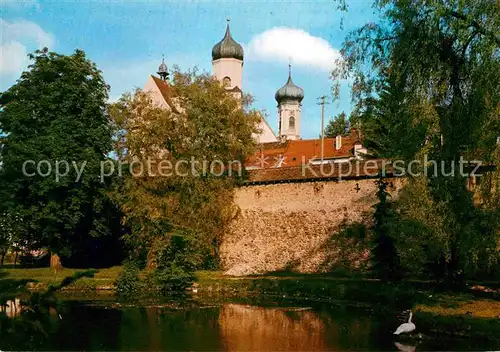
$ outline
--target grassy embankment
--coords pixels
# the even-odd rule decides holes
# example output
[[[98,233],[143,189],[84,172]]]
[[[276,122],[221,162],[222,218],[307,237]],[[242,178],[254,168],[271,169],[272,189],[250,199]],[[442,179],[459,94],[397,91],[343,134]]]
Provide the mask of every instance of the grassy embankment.
[[[198,297],[202,300],[215,297],[231,299],[249,303],[270,302],[293,304],[293,302],[309,302],[361,306],[366,306],[369,310],[392,311],[413,308],[415,320],[419,322],[419,332],[432,336],[451,336],[481,338],[500,342],[500,293],[479,291],[468,289],[453,292],[422,281],[412,281],[394,285],[384,284],[376,280],[341,278],[328,275],[302,275],[286,273],[243,277],[227,277],[218,272],[199,271],[197,275]],[[9,269],[0,270],[0,279],[25,280],[34,280],[28,286],[33,289],[42,289],[59,282],[66,277],[72,275],[82,269],[64,269],[55,273],[48,268],[26,269]],[[114,267],[97,270],[93,278],[82,278],[65,289],[66,294],[114,293],[114,284],[123,267]],[[489,283],[490,287],[495,287],[494,283]],[[496,289],[500,286],[497,282]]]
[[[393,285],[384,284],[376,280],[340,278],[329,275],[314,275],[280,274],[261,276],[233,277],[224,276],[219,272],[199,271],[197,275],[198,294],[215,295],[233,297],[245,297],[260,296],[277,300],[283,299],[290,300],[349,304],[361,306],[390,307],[397,309],[407,309],[411,307],[420,313],[441,316],[452,316],[490,318],[500,318],[500,292],[484,292],[467,289],[459,292],[452,292],[422,281],[414,281]],[[64,269],[55,273],[49,268],[23,269],[14,268],[0,270],[0,278],[19,280],[33,280],[28,286],[33,289],[44,289],[83,269]],[[82,278],[64,290],[71,292],[114,292],[114,284],[123,267],[113,267],[97,270],[93,278]]]
[[[28,287],[35,290],[40,289],[40,290],[48,288],[48,285],[60,283],[66,277],[71,276],[80,271],[84,271],[87,269],[73,269],[65,268],[59,271],[55,272],[48,268],[34,268],[30,269],[18,268],[9,268],[5,269],[0,269],[0,278],[16,280],[34,280],[28,284]],[[117,266],[109,268],[96,270],[94,277],[90,278],[83,278],[70,285],[66,290],[88,292],[92,292],[97,290],[106,291],[114,291],[114,283],[123,267]]]

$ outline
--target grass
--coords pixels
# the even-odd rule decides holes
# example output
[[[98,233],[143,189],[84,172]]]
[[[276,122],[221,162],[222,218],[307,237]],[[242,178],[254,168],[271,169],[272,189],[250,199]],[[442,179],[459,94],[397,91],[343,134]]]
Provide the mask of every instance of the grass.
[[[487,299],[478,299],[480,300],[457,301],[456,300],[450,301],[455,304],[444,303],[440,305],[417,305],[417,310],[444,316],[470,316],[484,318],[500,318],[500,301],[496,301]]]
[[[49,268],[31,268],[27,269],[21,268],[9,268],[0,270],[0,273],[3,273],[3,278],[17,280],[33,280],[33,283],[29,284],[29,287],[35,289],[42,289],[46,288],[50,285],[59,283],[66,277],[71,276],[77,272],[89,270],[90,269],[75,269],[65,268],[59,271],[55,272]],[[96,272],[93,278],[82,278],[66,288],[66,290],[84,291],[114,289],[114,282],[123,268],[119,266],[102,269],[96,269]]]
[[[335,277],[331,275],[311,274],[313,275],[298,274],[272,273],[260,276],[233,277],[225,276],[219,271],[200,271],[196,272],[198,289],[201,294],[207,294],[237,297],[253,296],[284,297],[291,299],[325,302],[342,302],[360,305],[371,304],[376,306],[406,309],[412,307],[419,312],[442,316],[452,316],[457,315],[484,318],[497,318],[500,314],[500,300],[498,295],[479,295],[471,291],[459,292],[442,291],[425,282],[415,281],[395,285],[385,284],[376,280],[355,278]],[[66,268],[54,273],[50,268],[7,268],[0,271],[0,277],[15,280],[33,280],[29,287],[35,289],[43,289],[60,282],[66,277],[84,269],[72,269]],[[120,265],[111,268],[97,269],[93,278],[82,278],[65,289],[67,291],[81,292],[114,291],[114,284],[119,274],[123,269]]]

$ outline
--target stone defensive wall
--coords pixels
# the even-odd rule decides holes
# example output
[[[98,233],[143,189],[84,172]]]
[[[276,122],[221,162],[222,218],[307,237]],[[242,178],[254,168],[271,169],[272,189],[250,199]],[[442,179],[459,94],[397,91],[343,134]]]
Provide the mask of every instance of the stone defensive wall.
[[[380,165],[376,163],[370,172],[354,170],[350,173],[345,168],[342,178],[337,177],[345,165],[335,165],[336,173],[328,169],[320,170],[320,166],[263,169],[250,171],[246,183],[235,191],[235,202],[239,210],[223,240],[220,250],[222,266],[226,273],[234,276],[289,270],[297,272],[330,272],[338,262],[346,260],[346,253],[334,243],[335,236],[342,227],[357,222],[370,222],[373,206],[377,201],[376,193],[377,187],[375,183]],[[404,179],[395,177],[388,171],[385,178],[389,183],[388,191],[396,195]],[[368,259],[368,253],[354,251],[348,260],[357,266]]]

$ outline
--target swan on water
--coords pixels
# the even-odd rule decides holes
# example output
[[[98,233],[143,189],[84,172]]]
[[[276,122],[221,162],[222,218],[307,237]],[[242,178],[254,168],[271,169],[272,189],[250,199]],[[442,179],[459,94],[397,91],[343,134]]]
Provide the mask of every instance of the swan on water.
[[[414,325],[411,321],[412,317],[412,312],[410,311],[408,322],[400,325],[393,334],[396,335],[398,335],[402,333],[408,333],[414,331],[416,328],[415,323]]]

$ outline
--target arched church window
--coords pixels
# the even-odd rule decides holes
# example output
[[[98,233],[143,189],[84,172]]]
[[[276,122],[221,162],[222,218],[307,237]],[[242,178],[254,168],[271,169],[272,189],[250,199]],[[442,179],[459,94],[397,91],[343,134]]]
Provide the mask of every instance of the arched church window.
[[[289,129],[291,130],[295,129],[295,118],[292,114],[292,116],[290,116],[289,121]]]
[[[223,78],[223,83],[224,87],[230,87],[231,85],[231,81],[230,77],[227,77],[227,76]]]

